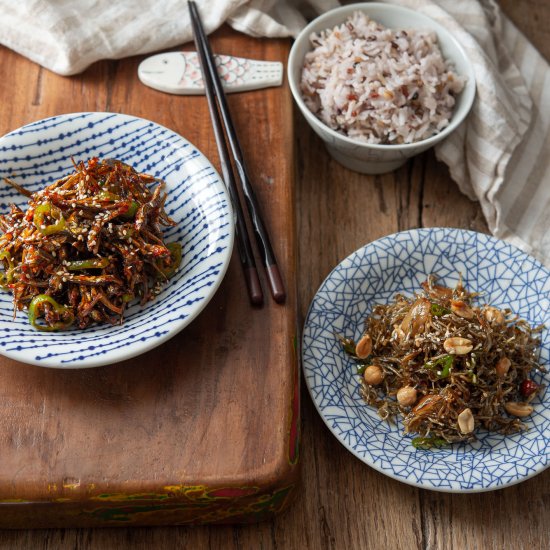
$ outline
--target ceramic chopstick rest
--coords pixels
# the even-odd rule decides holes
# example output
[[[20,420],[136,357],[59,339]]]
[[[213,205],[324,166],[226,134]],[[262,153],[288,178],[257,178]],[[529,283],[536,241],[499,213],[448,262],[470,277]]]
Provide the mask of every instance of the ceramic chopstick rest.
[[[204,88],[198,56],[195,52],[168,52],[149,57],[142,61],[138,68],[138,76],[142,83],[155,89],[168,93],[184,95],[196,95],[204,93]],[[283,76],[283,66],[281,62],[260,61],[225,55],[215,55],[216,63],[224,88],[228,93],[252,90],[281,85]]]

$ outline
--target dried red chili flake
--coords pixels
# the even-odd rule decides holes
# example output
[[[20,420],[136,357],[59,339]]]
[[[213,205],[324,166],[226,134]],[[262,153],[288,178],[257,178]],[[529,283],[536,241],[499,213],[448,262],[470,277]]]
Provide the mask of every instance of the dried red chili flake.
[[[529,397],[539,389],[539,385],[534,382],[533,380],[529,379],[525,379],[521,384],[520,388],[520,392],[523,397]]]
[[[355,94],[348,94],[347,99],[350,101],[359,99],[357,98],[359,97]]]

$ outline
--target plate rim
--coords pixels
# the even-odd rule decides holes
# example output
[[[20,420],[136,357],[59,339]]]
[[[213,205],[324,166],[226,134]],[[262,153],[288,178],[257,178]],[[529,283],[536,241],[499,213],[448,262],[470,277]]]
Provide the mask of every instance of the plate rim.
[[[125,113],[106,111],[77,111],[54,115],[31,121],[12,130],[0,136],[0,145],[4,139],[17,135],[23,129],[55,120],[61,120],[72,121],[83,116],[85,121],[97,120],[103,117],[111,117],[115,120],[128,121],[137,121],[146,124],[151,124],[177,138],[195,150],[200,158],[212,169],[218,190],[224,195],[227,206],[228,234],[228,243],[219,272],[214,284],[210,286],[208,292],[194,311],[165,334],[151,340],[146,344],[138,340],[124,348],[123,352],[113,353],[109,351],[102,355],[82,361],[74,359],[67,363],[62,363],[48,358],[40,359],[22,357],[19,351],[4,350],[0,347],[0,355],[24,364],[59,370],[76,370],[114,365],[144,354],[158,347],[174,337],[191,323],[206,307],[215,295],[226,275],[231,259],[234,246],[235,234],[234,212],[228,191],[217,169],[206,155],[192,142],[174,130],[150,119]]]

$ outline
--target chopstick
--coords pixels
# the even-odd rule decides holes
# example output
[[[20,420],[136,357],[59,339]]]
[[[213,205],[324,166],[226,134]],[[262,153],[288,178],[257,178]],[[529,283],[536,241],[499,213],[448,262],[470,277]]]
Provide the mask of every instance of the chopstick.
[[[239,199],[232,168],[221,122],[213,91],[210,73],[205,70],[207,63],[204,52],[200,46],[195,28],[196,24],[192,16],[192,22],[196,46],[202,70],[206,94],[216,142],[219,153],[224,182],[228,190],[235,213],[236,221],[236,238],[239,257],[245,278],[247,289],[251,303],[258,306],[263,304],[263,294],[259,279],[253,252],[246,226],[243,210]],[[191,1],[189,5],[191,10]]]
[[[205,88],[220,154],[225,160],[221,160],[223,169],[224,164],[228,164],[228,171],[232,172],[228,182],[234,182],[234,176],[227,158],[227,145],[224,140],[221,148],[218,139],[218,133],[223,139],[223,131],[220,132],[219,116],[221,115],[241,185],[247,208],[270,288],[273,299],[281,304],[286,298],[286,292],[267,230],[246,167],[242,151],[231,117],[225,94],[215,63],[214,58],[194,0],[189,0],[188,3],[193,29],[195,43],[198,53],[205,84]],[[215,109],[214,98],[217,98],[219,110]],[[238,203],[238,193],[235,188],[234,193]],[[239,204],[238,210],[243,211]],[[225,155],[221,154],[224,149]]]

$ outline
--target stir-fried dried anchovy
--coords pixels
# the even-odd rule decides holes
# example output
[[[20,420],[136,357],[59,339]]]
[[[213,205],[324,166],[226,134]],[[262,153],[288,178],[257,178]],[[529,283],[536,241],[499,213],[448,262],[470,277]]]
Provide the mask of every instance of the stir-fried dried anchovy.
[[[144,303],[155,298],[164,282],[174,274],[181,261],[181,246],[176,243],[164,244],[162,227],[176,225],[163,210],[166,197],[163,182],[150,175],[139,173],[122,161],[93,159],[75,164],[75,171],[32,195],[10,180],[4,180],[31,198],[26,212],[13,204],[9,213],[0,216],[0,268],[0,285],[13,292],[14,312],[27,308],[31,324],[40,330],[61,330],[74,324],[80,329],[94,323],[121,324],[126,305],[137,297]]]
[[[412,441],[416,447],[425,449],[452,442],[474,440],[476,428],[510,434],[526,428],[520,419],[532,413],[531,401],[542,389],[530,377],[532,371],[546,371],[537,361],[538,333],[543,327],[531,328],[527,322],[516,317],[509,309],[501,310],[486,304],[476,308],[472,303],[477,294],[466,291],[461,282],[453,289],[436,284],[435,275],[422,284],[423,290],[411,299],[398,293],[389,305],[376,305],[371,316],[365,322],[365,333],[357,345],[350,339],[339,337],[345,352],[358,363],[358,372],[361,376],[361,393],[367,403],[376,407],[381,418],[390,420],[398,414],[402,417],[406,433],[420,434]],[[361,358],[357,350],[369,349],[368,357]]]

